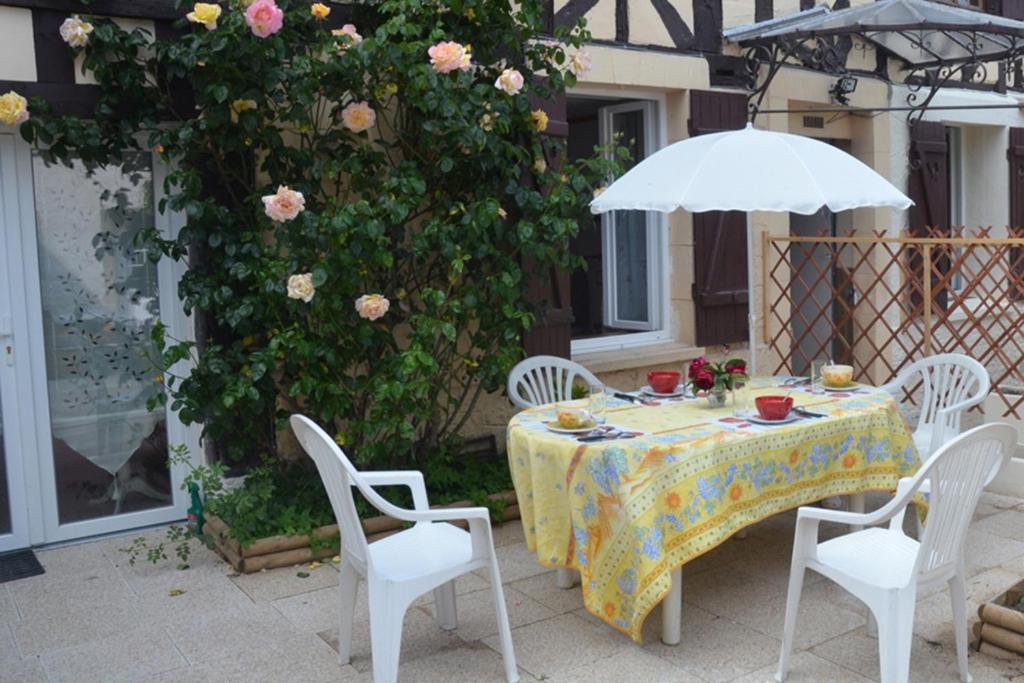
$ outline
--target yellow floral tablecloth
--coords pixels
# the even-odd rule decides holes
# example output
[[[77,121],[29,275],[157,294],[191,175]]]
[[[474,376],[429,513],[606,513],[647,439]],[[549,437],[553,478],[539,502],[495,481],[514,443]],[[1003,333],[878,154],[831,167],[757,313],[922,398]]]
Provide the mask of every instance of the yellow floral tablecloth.
[[[526,409],[511,420],[508,431],[508,454],[528,547],[546,567],[579,569],[585,605],[589,611],[639,642],[646,614],[670,591],[670,571],[719,545],[738,530],[775,514],[834,495],[894,489],[899,478],[915,473],[921,463],[906,424],[890,395],[880,389],[865,387],[851,393],[818,395],[803,387],[791,392],[796,404],[829,416],[782,425],[759,426],[733,416],[733,406],[712,409],[703,398],[663,401],[655,408],[611,400],[607,413],[608,425],[645,433],[637,438],[591,443],[548,431],[543,424],[554,419],[553,406]],[[752,407],[753,396],[780,393],[781,378],[758,378],[747,389]]]

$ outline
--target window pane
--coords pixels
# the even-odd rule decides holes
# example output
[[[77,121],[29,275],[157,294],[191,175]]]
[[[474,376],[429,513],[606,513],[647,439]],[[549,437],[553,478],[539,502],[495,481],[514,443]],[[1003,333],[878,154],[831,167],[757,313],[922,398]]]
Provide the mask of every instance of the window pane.
[[[648,322],[649,318],[648,307],[648,278],[646,212],[636,211],[617,211],[615,215],[615,293],[618,320],[624,321]],[[624,171],[628,170],[644,158],[645,144],[644,134],[645,130],[643,112],[638,110],[613,114],[612,121],[613,133],[618,136],[618,142],[629,150],[629,160]]]
[[[47,164],[37,156],[33,161],[45,351],[59,517],[62,523],[169,505],[171,500],[164,412],[146,410],[147,400],[160,390],[151,358],[154,353],[149,333],[159,318],[157,267],[136,243],[139,232],[154,225],[151,155],[138,153],[128,155],[123,166],[88,169],[76,160],[71,167]]]
[[[648,285],[646,214],[641,211],[618,211],[615,218],[616,268],[616,286],[617,316],[620,320],[644,322],[648,320]]]

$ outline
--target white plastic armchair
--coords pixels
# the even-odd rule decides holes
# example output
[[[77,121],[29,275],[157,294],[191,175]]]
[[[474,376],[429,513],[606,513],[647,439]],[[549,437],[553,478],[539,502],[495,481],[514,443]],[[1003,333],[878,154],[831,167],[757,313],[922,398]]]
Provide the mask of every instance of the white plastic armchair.
[[[866,603],[878,625],[881,683],[903,683],[908,680],[915,604],[918,590],[947,583],[951,592],[959,673],[963,683],[968,683],[965,577],[963,552],[967,531],[983,488],[1016,449],[1017,430],[1009,424],[988,424],[970,430],[939,449],[914,477],[903,479],[894,498],[882,508],[867,514],[803,507],[798,512],[781,651],[777,681],[783,681],[788,672],[798,608],[805,570],[809,569],[824,575]],[[903,533],[902,522],[907,505],[925,482],[930,482],[929,521],[920,543]],[[864,529],[818,544],[818,527],[822,520],[862,527],[888,522],[888,527]]]
[[[459,576],[481,568],[489,569],[506,676],[510,683],[518,680],[510,629],[491,532],[489,512],[484,508],[429,509],[423,477],[419,471],[358,472],[336,443],[314,422],[303,415],[293,415],[289,421],[300,444],[315,462],[326,489],[341,532],[341,608],[338,652],[342,665],[350,661],[353,619],[359,578],[366,580],[368,587],[373,675],[374,683],[393,683],[397,681],[404,614],[415,599],[431,590],[435,595],[435,617],[440,627],[449,631],[457,627],[454,580]],[[356,511],[352,486],[381,513],[412,524],[411,528],[368,544]],[[373,487],[403,485],[412,490],[413,511],[393,505],[377,493]],[[467,520],[469,532],[444,522]]]
[[[960,433],[962,415],[967,410],[982,403],[991,390],[991,380],[984,366],[976,360],[963,354],[940,354],[916,361],[899,372],[895,379],[883,387],[899,401],[901,390],[920,379],[923,389],[920,416],[914,432],[914,440],[922,459],[926,460],[942,445]]]
[[[507,382],[508,395],[513,404],[520,408],[526,408],[571,399],[573,382],[578,377],[590,385],[601,385],[600,380],[582,365],[558,356],[541,355],[528,358],[520,362],[510,371]]]

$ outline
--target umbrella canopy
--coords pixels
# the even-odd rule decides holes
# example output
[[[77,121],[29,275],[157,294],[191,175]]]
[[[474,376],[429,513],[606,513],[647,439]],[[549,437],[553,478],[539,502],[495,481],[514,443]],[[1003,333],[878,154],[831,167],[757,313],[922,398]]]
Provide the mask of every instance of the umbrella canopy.
[[[866,206],[885,206],[906,210],[912,201],[875,171],[854,157],[829,144],[803,136],[755,129],[749,123],[746,129],[693,137],[665,147],[636,165],[590,203],[591,211],[596,214],[612,210],[651,210],[665,212],[681,209],[696,212],[723,210],[791,212],[810,215],[825,207],[835,212]]]
[[[830,12],[802,15],[782,25],[767,22],[738,28],[726,33],[728,39],[749,44],[770,42],[782,39],[800,39],[856,35],[897,56],[913,67],[996,60],[1019,55],[1024,47],[1024,22],[979,11],[926,0],[880,0],[875,2]]]

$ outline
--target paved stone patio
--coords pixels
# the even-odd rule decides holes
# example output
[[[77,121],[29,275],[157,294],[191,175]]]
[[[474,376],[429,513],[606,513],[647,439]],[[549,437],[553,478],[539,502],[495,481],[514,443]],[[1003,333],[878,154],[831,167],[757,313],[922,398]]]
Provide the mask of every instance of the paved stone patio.
[[[360,595],[351,665],[340,667],[336,657],[338,571],[331,563],[238,576],[211,552],[200,548],[187,571],[176,570],[173,563],[129,566],[121,549],[129,543],[122,537],[38,552],[47,574],[0,585],[0,681],[27,683],[34,681],[271,682],[371,681],[368,616],[364,590]],[[794,514],[786,514],[752,527],[746,539],[733,539],[684,568],[683,644],[671,648],[660,643],[660,611],[647,620],[644,646],[638,646],[584,611],[579,590],[558,590],[553,573],[538,565],[524,546],[519,522],[507,523],[495,532],[522,681],[686,683],[705,681],[772,681],[779,650]],[[432,619],[430,600],[423,600],[406,615],[400,680],[480,683],[504,680],[486,578],[469,574],[458,582],[460,628],[450,633],[439,630]],[[792,682],[878,680],[877,642],[866,633],[864,608],[842,590],[811,572],[805,585]],[[968,550],[970,610],[1024,577],[1024,501],[986,494],[971,531]],[[957,681],[948,593],[922,596],[918,603],[912,666],[912,681]],[[971,670],[976,681],[1024,681],[1024,662],[1011,664],[971,652]],[[822,535],[839,533],[838,528],[825,528]]]

